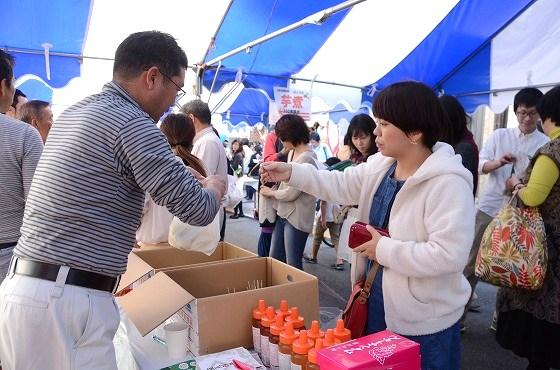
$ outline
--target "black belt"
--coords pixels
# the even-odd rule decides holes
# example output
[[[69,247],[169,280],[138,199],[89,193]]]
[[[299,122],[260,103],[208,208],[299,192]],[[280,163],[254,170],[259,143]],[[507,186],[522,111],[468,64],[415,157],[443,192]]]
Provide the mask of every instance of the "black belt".
[[[17,242],[11,242],[7,243],[0,243],[0,250],[3,249],[7,248],[14,247],[17,245]]]
[[[65,282],[67,284],[92,289],[110,292],[114,292],[118,285],[120,279],[88,271],[70,268]],[[61,266],[53,264],[16,258],[13,262],[15,266],[12,271],[16,274],[52,281],[56,281],[59,270]]]

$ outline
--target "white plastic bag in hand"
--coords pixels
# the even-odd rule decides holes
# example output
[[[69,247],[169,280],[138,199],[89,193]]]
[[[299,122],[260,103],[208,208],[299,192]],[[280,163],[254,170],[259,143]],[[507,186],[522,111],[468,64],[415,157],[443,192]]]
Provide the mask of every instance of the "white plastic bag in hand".
[[[228,175],[228,185],[227,192],[224,197],[222,202],[222,206],[226,208],[233,208],[241,201],[243,196],[240,190],[237,185],[237,181],[234,176]]]
[[[218,244],[220,237],[220,216],[221,212],[218,213],[212,222],[206,226],[194,226],[182,222],[176,217],[174,217],[169,228],[169,234],[168,241],[170,245],[176,248],[189,251],[196,251],[211,255],[215,250]]]

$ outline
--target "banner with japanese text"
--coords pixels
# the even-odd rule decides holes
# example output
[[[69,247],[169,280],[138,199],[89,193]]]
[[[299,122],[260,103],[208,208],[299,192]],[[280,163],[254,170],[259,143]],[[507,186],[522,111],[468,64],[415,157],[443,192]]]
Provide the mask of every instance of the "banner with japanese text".
[[[286,88],[284,87],[274,87],[274,96],[276,108],[276,113],[278,114],[278,118],[274,115],[272,109],[270,111],[270,122],[275,122],[280,117],[285,114],[296,114],[302,117],[305,121],[309,121],[311,114],[311,97],[309,92],[303,90]]]

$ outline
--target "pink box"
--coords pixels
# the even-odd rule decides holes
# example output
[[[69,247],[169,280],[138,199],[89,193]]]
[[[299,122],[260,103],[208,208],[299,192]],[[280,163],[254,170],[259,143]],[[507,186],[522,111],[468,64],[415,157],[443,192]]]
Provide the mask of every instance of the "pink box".
[[[391,369],[408,370],[419,370],[421,362],[420,359],[420,345],[415,342],[387,330],[381,332],[323,349],[318,352],[317,360],[321,369],[336,370],[387,370]]]

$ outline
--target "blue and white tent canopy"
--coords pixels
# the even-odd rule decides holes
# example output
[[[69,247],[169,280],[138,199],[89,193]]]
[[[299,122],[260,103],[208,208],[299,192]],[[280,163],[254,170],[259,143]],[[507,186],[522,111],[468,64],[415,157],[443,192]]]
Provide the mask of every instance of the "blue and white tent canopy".
[[[487,104],[497,111],[503,110],[517,89],[528,85],[545,86],[560,83],[560,2],[556,0],[397,0],[387,1],[367,0],[317,23],[304,26],[251,49],[223,60],[216,77],[217,63],[204,73],[204,85],[209,89],[215,78],[214,90],[231,81],[241,80],[246,87],[263,89],[271,96],[272,86],[291,84],[294,77],[309,80],[295,82],[296,87],[309,89],[332,107],[344,99],[354,107],[371,100],[371,95],[378,89],[403,79],[421,80],[439,91],[458,96],[470,112],[481,104]],[[109,0],[18,0],[3,5],[3,26],[0,32],[0,47],[13,51],[17,59],[16,72],[19,86],[35,99],[30,80],[42,90],[51,90],[53,102],[63,107],[99,90],[111,77],[112,59],[117,45],[130,33],[154,28],[173,34],[186,51],[191,63],[208,62],[224,53],[342,2],[338,0],[216,0],[205,2],[177,0],[122,0],[117,2]],[[264,105],[248,107],[250,101],[242,104],[248,112],[265,111]],[[311,81],[331,81],[353,87],[330,86]],[[195,83],[193,73],[189,73],[188,86]],[[219,108],[226,113],[230,106]],[[46,53],[45,44],[52,44]]]

